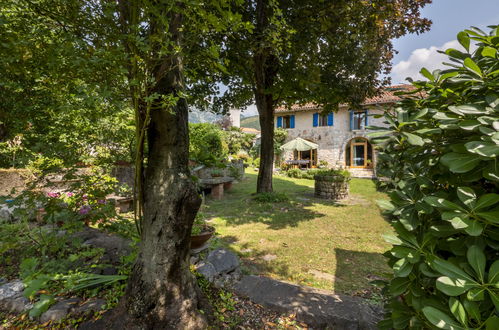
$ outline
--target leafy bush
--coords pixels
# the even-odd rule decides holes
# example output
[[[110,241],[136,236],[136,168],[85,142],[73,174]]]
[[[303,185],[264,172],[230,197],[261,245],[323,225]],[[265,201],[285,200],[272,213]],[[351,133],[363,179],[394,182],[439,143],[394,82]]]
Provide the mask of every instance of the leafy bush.
[[[496,159],[499,154],[499,59],[499,28],[493,27],[490,36],[475,28],[458,33],[458,40],[467,51],[463,52],[453,49],[445,50],[452,64],[450,69],[431,73],[424,68],[420,71],[429,81],[412,83],[417,88],[391,113],[387,112],[384,117],[391,128],[387,131],[381,130],[375,138],[381,146],[379,175],[389,178],[391,202],[380,203],[391,216],[396,235],[385,237],[394,247],[386,254],[395,273],[389,287],[391,298],[386,319],[379,325],[383,328],[412,329],[434,328],[453,329],[499,329],[499,193],[499,164]],[[476,41],[478,48],[470,54],[470,40]]]
[[[315,175],[326,176],[332,176],[341,177],[345,179],[345,180],[350,179],[350,173],[346,170],[323,169],[317,169],[301,170],[294,168],[296,169],[291,169],[286,172],[286,174],[288,177],[313,180]]]
[[[216,166],[226,159],[228,155],[228,147],[226,142],[224,139],[224,132],[216,125],[209,123],[201,123],[197,124],[189,124],[189,133],[190,143],[189,147],[190,159],[207,166]]]

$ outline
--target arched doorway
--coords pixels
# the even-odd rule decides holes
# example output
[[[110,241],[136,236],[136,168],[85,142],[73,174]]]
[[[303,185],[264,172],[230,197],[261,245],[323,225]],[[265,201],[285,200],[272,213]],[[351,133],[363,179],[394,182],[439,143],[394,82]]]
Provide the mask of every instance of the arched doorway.
[[[372,168],[373,164],[373,157],[372,146],[366,138],[357,137],[352,139],[347,143],[345,153],[345,160],[346,166],[353,168]]]

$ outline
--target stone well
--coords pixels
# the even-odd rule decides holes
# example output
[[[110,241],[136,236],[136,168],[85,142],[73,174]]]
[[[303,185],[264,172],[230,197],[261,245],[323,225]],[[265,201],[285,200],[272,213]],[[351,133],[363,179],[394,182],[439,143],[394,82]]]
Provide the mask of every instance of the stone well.
[[[342,199],[347,197],[349,193],[349,179],[342,176],[325,176],[317,175],[314,176],[315,184],[315,196],[322,198],[336,200]]]

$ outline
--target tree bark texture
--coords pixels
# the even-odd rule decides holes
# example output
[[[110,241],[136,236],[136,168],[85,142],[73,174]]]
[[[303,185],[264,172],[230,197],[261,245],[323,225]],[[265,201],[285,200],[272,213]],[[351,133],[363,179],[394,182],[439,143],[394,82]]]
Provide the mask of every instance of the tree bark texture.
[[[273,86],[277,73],[277,69],[278,63],[277,58],[273,53],[272,46],[266,45],[265,36],[265,31],[269,26],[269,19],[272,14],[272,9],[267,0],[258,0],[256,8],[256,30],[258,45],[253,57],[253,61],[255,76],[255,86],[254,91],[256,104],[259,115],[259,119],[261,127],[261,137],[260,164],[257,182],[257,193],[268,192],[273,192],[272,178],[274,159],[274,97],[270,90]]]
[[[198,310],[199,302],[198,289],[194,278],[190,271],[190,235],[193,221],[200,206],[201,200],[191,179],[188,167],[188,110],[186,100],[180,97],[174,107],[167,107],[158,100],[151,110],[148,132],[148,162],[145,172],[144,195],[144,215],[142,225],[142,234],[137,261],[134,265],[125,296],[125,306],[130,316],[140,324],[152,329],[201,329],[206,327],[206,320]],[[184,88],[182,58],[178,53],[169,56],[155,65],[153,72],[157,80],[152,92],[162,95],[180,95]],[[181,44],[181,34],[179,30],[182,20],[181,13],[173,13],[169,23],[170,36],[177,46]]]

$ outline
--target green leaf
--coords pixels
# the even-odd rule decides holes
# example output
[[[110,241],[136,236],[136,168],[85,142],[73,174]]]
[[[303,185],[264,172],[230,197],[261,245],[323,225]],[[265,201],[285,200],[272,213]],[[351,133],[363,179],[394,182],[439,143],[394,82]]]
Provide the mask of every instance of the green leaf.
[[[475,280],[468,274],[463,270],[450,262],[439,258],[435,258],[430,264],[434,269],[442,274],[454,279],[462,279],[476,284]]]
[[[467,33],[463,31],[462,31],[457,34],[457,38],[460,44],[469,52],[470,40],[470,39]]]
[[[415,145],[420,146],[424,145],[424,140],[420,137],[416,135],[411,133],[403,132],[402,134],[406,136],[408,140],[408,141],[411,145]]]
[[[435,78],[434,77],[427,69],[423,67],[420,71],[421,74],[428,79],[428,80],[433,82]]]
[[[492,284],[496,286],[496,288],[499,288],[499,260],[496,260],[491,266],[488,273],[488,283]]]
[[[438,208],[451,210],[456,211],[454,210],[464,211],[464,209],[460,207],[460,206],[445,199],[440,197],[434,196],[427,196],[423,198],[425,202],[431,206]]]
[[[462,303],[457,299],[453,297],[452,296],[449,300],[449,308],[452,313],[457,320],[463,325],[466,326],[467,324],[466,312],[464,307]]]
[[[390,282],[389,289],[392,296],[398,296],[402,294],[406,291],[409,286],[411,282],[408,277],[398,277],[396,278],[395,278]]]
[[[499,194],[491,193],[490,194],[486,194],[481,196],[478,200],[476,204],[474,209],[476,210],[480,210],[491,206],[497,203],[499,203]]]
[[[458,126],[465,130],[470,131],[471,131],[480,126],[481,126],[481,123],[477,120],[464,120],[460,122],[459,121]]]
[[[457,191],[457,195],[461,202],[470,208],[473,208],[474,205],[477,197],[475,193],[472,188],[466,187],[458,187]]]
[[[499,182],[499,162],[490,162],[490,164],[485,167],[482,172],[483,177],[489,180]]]
[[[489,317],[485,322],[486,328],[486,330],[495,330],[499,329],[499,317],[498,317],[494,315],[494,316]]]
[[[481,77],[482,77],[482,72],[479,66],[469,57],[468,56],[465,60],[464,58],[464,66],[471,70],[473,72]]]
[[[446,276],[442,276],[437,279],[436,284],[437,289],[449,296],[458,296],[477,286],[477,285],[471,282],[467,281],[463,279],[453,279]]]
[[[480,287],[478,287],[469,290],[466,295],[467,299],[471,300],[472,301],[480,301],[484,300],[484,293],[485,289]]]
[[[481,315],[478,304],[474,302],[467,299],[463,299],[463,304],[466,311],[470,316],[472,318],[478,321],[482,320],[481,319]]]
[[[396,207],[389,201],[387,200],[377,200],[376,202],[381,209],[392,212],[394,211]]]
[[[452,317],[445,313],[431,306],[423,307],[423,313],[430,323],[431,323],[438,328],[443,329],[455,330],[460,329],[465,329],[458,324]]]
[[[394,271],[394,275],[397,277],[406,277],[411,273],[413,266],[409,261],[404,258],[400,259],[395,263],[393,267]]]
[[[450,171],[456,173],[465,173],[470,171],[476,167],[480,163],[480,159],[474,155],[470,154],[465,154],[452,152],[444,155],[440,158],[440,162],[445,166],[449,167]]]
[[[496,56],[497,50],[494,48],[489,46],[485,46],[482,50],[481,54],[485,57],[490,57],[495,58]]]
[[[490,297],[495,306],[496,310],[499,310],[499,295],[494,292],[495,291],[489,290],[488,292]]]
[[[496,208],[490,211],[484,212],[477,212],[476,215],[490,222],[495,223],[499,223],[499,207]]]
[[[481,249],[478,246],[474,245],[468,249],[467,254],[467,258],[468,262],[472,267],[478,276],[479,279],[483,282],[484,278],[486,259],[485,255]]]
[[[54,297],[51,295],[47,295],[43,294],[42,296],[41,294],[39,301],[35,303],[32,309],[30,310],[29,315],[31,318],[35,318],[39,316],[47,310],[55,301]]]
[[[401,240],[397,237],[393,235],[389,234],[384,234],[386,235],[382,235],[382,236],[386,242],[391,244],[394,245],[401,245],[403,244],[402,240]]]
[[[455,113],[462,115],[463,114],[477,115],[480,114],[487,114],[487,112],[485,108],[481,105],[471,104],[462,104],[464,105],[453,106],[449,106],[448,109]]]
[[[484,157],[495,158],[499,155],[499,146],[495,144],[490,142],[478,141],[473,141],[465,144],[466,149],[471,153],[474,153]]]
[[[461,219],[467,224],[468,224],[468,227],[464,230],[471,236],[480,236],[482,233],[484,229],[484,225],[479,222],[478,221],[466,218]]]

